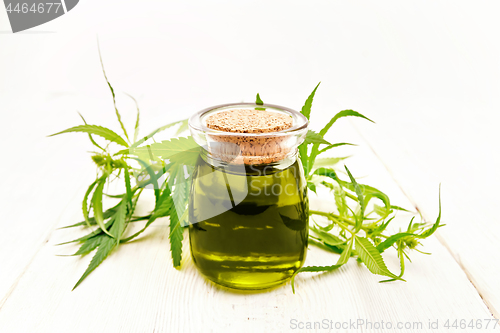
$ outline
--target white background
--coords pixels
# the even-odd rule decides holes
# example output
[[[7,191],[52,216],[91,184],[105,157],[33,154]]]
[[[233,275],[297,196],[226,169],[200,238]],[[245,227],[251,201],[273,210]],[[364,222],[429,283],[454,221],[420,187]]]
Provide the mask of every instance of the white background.
[[[373,184],[386,188],[401,188],[411,202],[432,220],[437,212],[437,187],[441,182],[447,227],[440,231],[440,245],[452,254],[454,264],[465,272],[464,281],[470,281],[488,308],[485,312],[500,315],[500,289],[498,282],[499,221],[496,212],[500,182],[499,132],[500,90],[500,5],[494,1],[116,1],[82,0],[74,9],[58,19],[22,33],[11,34],[6,12],[0,8],[0,133],[2,145],[2,166],[1,204],[6,216],[0,221],[7,232],[0,236],[0,258],[3,268],[0,277],[0,326],[3,312],[15,317],[23,307],[8,306],[42,245],[56,223],[67,224],[59,214],[82,196],[84,181],[93,179],[92,168],[84,151],[89,148],[85,137],[76,135],[48,139],[47,135],[80,123],[77,110],[90,122],[118,128],[109,94],[100,68],[96,39],[98,35],[108,77],[118,93],[118,105],[126,123],[131,124],[135,117],[134,105],[122,92],[134,95],[141,105],[143,134],[165,123],[184,118],[205,107],[222,103],[253,100],[258,91],[264,101],[298,109],[317,83],[322,82],[315,99],[312,116],[312,128],[317,130],[337,112],[343,109],[354,109],[376,121],[377,125],[345,122],[327,137],[334,141],[364,139],[380,160],[368,160],[357,169],[368,174],[384,165],[390,177],[373,179]],[[86,264],[82,263],[79,271],[67,279],[70,286]]]

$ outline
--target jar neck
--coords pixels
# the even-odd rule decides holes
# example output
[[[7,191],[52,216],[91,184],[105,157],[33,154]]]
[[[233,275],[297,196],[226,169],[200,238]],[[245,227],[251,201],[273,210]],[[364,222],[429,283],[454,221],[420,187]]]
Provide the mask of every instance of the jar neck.
[[[204,162],[216,168],[222,168],[226,171],[240,173],[244,170],[247,175],[257,174],[259,175],[266,174],[270,174],[284,170],[288,168],[296,162],[298,157],[298,149],[293,149],[280,160],[268,163],[252,164],[247,164],[242,162],[242,159],[236,158],[229,161],[213,154],[202,148],[200,155]]]

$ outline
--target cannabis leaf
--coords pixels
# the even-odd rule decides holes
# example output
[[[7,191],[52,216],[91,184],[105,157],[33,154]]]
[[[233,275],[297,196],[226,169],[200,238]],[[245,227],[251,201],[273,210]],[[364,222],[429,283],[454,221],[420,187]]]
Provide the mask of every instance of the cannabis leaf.
[[[381,255],[369,240],[365,238],[357,236],[354,236],[356,245],[355,244],[356,251],[360,259],[364,262],[366,266],[373,274],[384,275],[395,279],[403,280],[389,271],[386,266]]]
[[[349,259],[351,255],[354,239],[356,237],[352,237],[348,244],[344,249],[338,260],[336,265],[342,265],[346,264]]]
[[[93,134],[100,136],[105,139],[111,142],[114,142],[118,144],[123,146],[128,147],[127,142],[121,137],[113,131],[107,128],[101,126],[93,125],[80,125],[62,131],[48,136],[48,137],[65,133],[74,132],[79,132]]]
[[[179,130],[177,131],[184,130],[186,127],[187,129],[188,119],[183,119],[185,120],[176,121],[160,127],[150,133],[130,146],[130,150],[132,150],[137,147],[138,147],[146,141],[148,140],[158,133],[163,131],[176,125],[180,124]],[[118,154],[122,154],[127,153],[130,151],[128,150],[123,150],[116,153]]]
[[[73,255],[85,255],[95,251],[88,267],[73,288],[79,286],[85,278],[103,262],[115,248],[138,237],[159,218],[168,218],[170,249],[174,268],[181,267],[183,231],[188,219],[188,201],[193,170],[200,157],[200,148],[191,137],[181,137],[147,144],[157,133],[178,125],[176,136],[188,129],[188,119],[176,121],[159,127],[144,137],[139,135],[140,109],[137,101],[133,96],[127,95],[134,101],[137,113],[132,143],[117,107],[115,91],[107,78],[99,50],[99,55],[105,80],[111,92],[115,114],[125,139],[110,129],[96,125],[89,125],[81,114],[84,125],[79,125],[51,135],[74,132],[86,133],[92,145],[100,149],[98,153],[94,152],[91,157],[97,168],[97,177],[86,189],[82,203],[83,221],[65,227],[83,227],[88,231],[85,235],[71,241],[60,244],[79,243],[80,247]],[[309,129],[304,141],[298,148],[308,189],[315,193],[321,186],[330,191],[333,198],[331,207],[326,211],[309,210],[310,216],[321,216],[329,222],[325,225],[316,224],[310,226],[309,243],[336,255],[335,265],[309,266],[298,269],[291,277],[292,290],[295,294],[294,280],[296,275],[303,272],[326,272],[335,270],[344,265],[353,257],[362,262],[370,272],[391,278],[380,282],[401,280],[405,270],[405,258],[409,259],[409,252],[421,245],[419,241],[431,236],[441,226],[441,198],[439,194],[439,214],[435,223],[415,222],[413,216],[405,232],[387,233],[388,227],[395,216],[394,211],[410,211],[404,208],[391,204],[388,195],[374,187],[359,183],[348,167],[344,166],[348,179],[337,165],[349,157],[319,157],[334,148],[353,144],[344,142],[332,143],[324,138],[339,118],[354,117],[374,122],[355,110],[342,110],[334,115],[328,123],[318,132]],[[143,216],[134,216],[135,209],[144,187],[153,186],[155,195],[154,210]],[[389,271],[382,256],[389,247],[395,248],[400,261],[401,270],[398,276]],[[309,121],[314,98],[320,84],[319,82],[303,104],[301,112]],[[281,220],[291,230],[303,230],[304,219],[296,219],[280,214]],[[104,193],[105,185],[117,180],[123,182],[124,193]],[[93,139],[96,135],[110,142],[127,148],[114,152],[114,145],[100,145]],[[145,224],[132,235],[125,236],[127,228],[132,222]],[[256,94],[255,110],[266,110],[261,97]],[[117,204],[103,211],[103,197],[107,200],[118,200]]]
[[[109,237],[103,234],[101,234],[87,239],[84,243],[74,255],[84,255],[89,253],[96,249],[101,243],[104,238]]]
[[[301,112],[309,121],[312,105],[312,104],[316,91],[321,83],[320,81],[314,89],[310,95],[307,99],[304,105],[301,110]],[[322,136],[325,134],[321,135]]]
[[[320,134],[324,136],[337,120],[341,118],[350,116],[359,117],[367,120],[373,123],[373,121],[358,112],[348,109],[350,110],[344,110],[337,113],[325,126],[319,133]]]
[[[138,135],[139,131],[140,115],[140,110],[139,105],[137,101],[132,95],[128,94],[125,94],[133,100],[136,106],[137,111],[136,124],[135,122],[134,133],[134,142],[138,141],[137,140]]]
[[[98,179],[91,184],[87,190],[87,192],[85,193],[82,205],[82,209],[84,217],[86,224],[90,227],[91,224],[90,223],[88,215],[88,198],[90,194],[94,188],[98,181]],[[95,223],[95,218],[94,221]]]
[[[113,236],[106,228],[104,224],[103,212],[102,207],[102,192],[107,178],[107,174],[98,180],[97,186],[94,192],[92,199],[93,208],[94,212],[94,217],[97,224],[100,227],[102,231],[110,236]]]
[[[101,147],[101,146],[97,144],[90,133],[88,135],[89,139],[93,145],[102,150],[105,151],[105,149]],[[81,118],[86,126],[87,125],[88,125],[84,117],[79,113],[78,113]]]
[[[336,165],[340,162],[350,157],[351,156],[347,156],[345,157],[334,157],[322,158],[316,159],[315,163],[314,164],[314,168],[327,167],[332,167]]]
[[[179,267],[181,263],[182,255],[182,249],[183,229],[180,224],[180,222],[176,210],[172,209],[170,211],[170,239],[171,251],[174,267]]]
[[[264,103],[260,97],[259,93],[258,92],[256,96],[256,100],[255,104],[259,105],[263,105]]]
[[[337,269],[343,265],[332,265],[330,266],[311,266],[303,267],[296,271],[292,277],[291,280],[291,284],[293,293],[295,294],[294,280],[296,275],[299,273],[304,272],[317,272],[332,271]]]
[[[113,228],[111,229],[113,237],[116,239],[116,244],[119,245],[120,241],[120,239],[124,231],[126,224],[126,220],[127,204],[128,204],[127,200],[122,200],[121,204],[119,206],[114,218],[115,220],[113,226]]]
[[[322,241],[326,244],[333,246],[337,246],[342,245],[346,243],[346,241],[341,239],[338,237],[334,235],[319,229],[315,227],[311,227],[311,230],[319,236],[321,240]]]
[[[107,77],[106,74],[100,50],[99,42],[98,44],[98,49],[99,57],[102,69],[103,75],[110,90],[112,95],[113,103],[113,104],[118,121],[124,133],[125,137],[129,140],[128,134],[123,123],[121,119],[121,116],[117,108],[116,103],[116,99],[115,95],[114,90]]]
[[[96,268],[99,266],[110,253],[116,245],[116,241],[111,237],[105,236],[100,242],[98,249],[96,253],[92,259],[88,267],[82,276],[78,281],[73,288],[73,290]]]
[[[355,220],[357,221],[356,226],[356,232],[360,228],[362,221],[364,217],[365,205],[365,201],[361,189],[352,175],[346,165],[345,168],[347,172],[353,186],[358,199],[358,201],[360,205],[360,215],[359,219]]]
[[[330,143],[324,139],[321,135],[311,130],[308,130],[304,142],[306,145],[312,143],[324,144],[331,145],[331,143]]]
[[[131,154],[136,154],[147,153],[163,159],[172,159],[182,162],[183,164],[194,165],[198,158],[200,148],[190,136],[186,138],[182,137],[180,138],[174,138],[170,140],[167,140],[142,147],[131,149]]]

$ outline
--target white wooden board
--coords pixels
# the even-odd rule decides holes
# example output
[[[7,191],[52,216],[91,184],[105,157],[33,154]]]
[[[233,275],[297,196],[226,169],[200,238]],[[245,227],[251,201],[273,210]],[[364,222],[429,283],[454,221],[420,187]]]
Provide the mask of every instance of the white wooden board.
[[[302,331],[291,326],[292,319],[305,323],[326,320],[342,323],[351,320],[422,322],[423,327],[398,330],[405,332],[443,331],[445,321],[500,318],[499,226],[496,211],[499,183],[498,126],[499,48],[495,42],[500,25],[496,2],[422,1],[416,3],[359,1],[355,2],[317,1],[308,8],[303,1],[188,1],[178,2],[157,1],[129,2],[88,0],[80,3],[70,13],[31,32],[9,35],[6,13],[0,10],[0,134],[2,139],[0,201],[2,212],[0,240],[0,332],[256,332]],[[423,244],[431,256],[414,253],[403,283],[378,284],[379,279],[354,261],[335,273],[298,275],[296,282],[297,293],[293,295],[289,284],[261,293],[237,293],[214,286],[198,275],[185,246],[183,266],[179,271],[171,267],[166,220],[157,221],[143,237],[118,249],[72,293],[71,289],[92,258],[58,257],[76,250],[73,246],[56,248],[55,244],[81,234],[76,230],[55,230],[61,226],[81,220],[81,200],[86,186],[94,179],[93,166],[85,151],[91,149],[85,136],[73,135],[46,139],[47,135],[80,123],[76,110],[82,112],[89,122],[119,129],[98,61],[94,32],[99,34],[108,75],[118,94],[118,106],[127,125],[135,121],[135,108],[122,92],[138,96],[143,112],[141,134],[211,105],[234,101],[251,101],[258,91],[265,101],[299,109],[312,88],[322,80],[313,106],[312,125],[316,131],[340,109],[356,109],[376,121],[376,125],[353,121],[361,137],[348,121],[339,121],[327,140],[360,143],[360,147],[336,149],[335,156],[356,155],[345,162],[358,178],[387,192],[396,205],[418,208],[429,222],[436,218],[438,183],[442,183],[444,229]],[[306,264],[328,265],[336,262],[336,256],[311,247]],[[387,265],[394,271],[399,270],[395,253],[389,253]],[[311,205],[327,207],[333,203],[323,196]],[[378,328],[363,327],[346,331],[383,332]],[[439,323],[439,329],[429,328],[429,321]],[[407,223],[408,216],[400,215],[400,223]]]
[[[429,320],[443,326],[446,320],[491,319],[491,315],[473,285],[445,247],[434,238],[425,241],[425,249],[434,253],[430,256],[415,253],[412,257],[413,263],[408,266],[406,275],[408,282],[381,284],[376,282],[380,280],[354,261],[337,272],[322,274],[305,273],[297,277],[295,296],[289,284],[268,291],[251,293],[236,292],[214,286],[199,275],[192,263],[186,241],[182,270],[172,268],[168,246],[168,226],[165,220],[157,221],[143,237],[134,242],[122,246],[114,253],[74,291],[70,290],[88,264],[90,258],[60,257],[55,255],[72,253],[77,247],[58,247],[54,245],[79,234],[76,230],[53,230],[46,217],[41,223],[47,227],[48,242],[41,246],[0,309],[0,326],[4,332],[83,332],[96,331],[137,332],[191,332],[204,331],[282,332],[313,322],[333,321],[334,324],[360,320],[408,325],[421,325],[403,331],[410,332],[431,332]],[[388,192],[396,203],[408,207],[404,197],[390,181],[390,177],[367,148],[357,147],[355,156],[348,163],[355,174],[371,173],[364,181],[376,179]],[[336,263],[337,256],[312,247],[307,259],[307,265],[326,265]],[[59,215],[58,227],[80,219],[80,212],[77,208]],[[361,142],[345,124],[340,131],[353,142]],[[399,262],[393,252],[387,263],[392,270],[397,271]],[[349,331],[377,332],[382,330],[359,326]],[[313,200],[313,206],[327,208],[331,201]],[[78,197],[65,199],[65,204],[80,201]],[[81,196],[84,189],[67,188]],[[61,191],[68,185],[58,182],[57,188]],[[409,216],[401,216],[402,222],[408,222]]]

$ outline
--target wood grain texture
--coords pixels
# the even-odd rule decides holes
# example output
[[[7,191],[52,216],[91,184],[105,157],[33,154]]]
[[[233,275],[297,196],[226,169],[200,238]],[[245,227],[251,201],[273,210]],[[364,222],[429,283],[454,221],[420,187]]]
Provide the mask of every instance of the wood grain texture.
[[[1,190],[2,228],[0,235],[0,332],[276,332],[291,331],[290,319],[306,322],[327,319],[339,322],[360,319],[375,321],[432,321],[484,319],[499,317],[500,292],[498,260],[500,228],[496,214],[499,184],[498,130],[499,82],[498,8],[494,2],[424,1],[415,2],[317,1],[307,9],[303,1],[202,1],[125,3],[115,0],[88,0],[65,18],[47,24],[36,34],[0,35],[0,132],[2,136]],[[418,208],[429,222],[436,217],[438,182],[443,183],[443,222],[448,225],[424,243],[431,256],[414,253],[406,274],[407,282],[384,284],[355,261],[338,271],[325,274],[299,274],[294,296],[289,284],[262,293],[238,293],[217,287],[200,277],[192,263],[186,243],[182,269],[171,268],[167,221],[159,219],[142,238],[120,247],[72,293],[71,289],[92,258],[58,257],[76,251],[76,246],[56,247],[56,243],[81,235],[81,230],[54,230],[58,227],[81,220],[80,199],[93,177],[93,167],[84,151],[90,150],[86,137],[75,134],[47,139],[47,135],[80,123],[77,108],[88,120],[118,130],[110,95],[100,69],[94,33],[98,30],[107,73],[117,92],[117,102],[126,126],[135,122],[135,105],[120,92],[126,91],[139,98],[143,112],[141,135],[213,104],[252,100],[258,91],[266,102],[300,108],[314,86],[322,81],[314,102],[311,123],[316,132],[340,109],[354,109],[376,121],[378,125],[355,123],[372,146],[375,156],[344,119],[338,121],[327,139],[333,142],[355,142],[361,147],[331,150],[335,156],[356,155],[345,162],[356,177],[387,192],[396,205]],[[336,262],[337,256],[311,247],[306,264],[328,265]],[[397,255],[388,251],[387,264],[393,272],[398,271]],[[326,208],[333,203],[323,194],[311,204]],[[412,332],[441,331],[425,327],[394,331]],[[8,30],[7,16],[0,11],[2,30]],[[141,209],[147,210],[152,200],[144,200]],[[381,332],[371,328],[346,331]],[[409,218],[401,214],[399,223],[405,224]],[[110,21],[110,12],[120,16]]]
[[[500,266],[496,254],[500,252],[500,226],[497,211],[500,160],[497,147],[500,137],[495,127],[500,119],[496,111],[485,109],[485,117],[461,119],[451,125],[448,119],[436,113],[420,115],[421,120],[403,135],[400,130],[380,123],[377,132],[361,125],[359,131],[363,134],[366,144],[370,146],[405,193],[427,218],[436,214],[437,187],[442,184],[443,215],[448,226],[439,230],[438,236],[442,244],[447,247],[477,289],[484,301],[496,318],[500,318],[500,285],[498,281],[500,274]],[[483,131],[472,132],[472,128],[483,128]]]
[[[232,332],[281,332],[291,330],[292,319],[302,322],[320,322],[325,319],[335,322],[346,322],[362,319],[374,322],[423,322],[423,328],[408,329],[404,332],[433,332],[427,327],[429,320],[444,323],[446,319],[488,319],[491,315],[472,284],[445,247],[434,238],[425,241],[425,249],[434,253],[430,256],[414,253],[406,274],[408,282],[378,284],[382,277],[374,276],[363,266],[353,261],[338,271],[324,274],[303,273],[296,278],[296,292],[294,296],[289,283],[265,292],[237,292],[218,287],[201,277],[190,259],[187,238],[184,242],[183,266],[179,271],[172,267],[168,245],[168,221],[162,219],[154,223],[145,235],[136,241],[123,245],[114,253],[72,293],[71,289],[88,264],[90,256],[83,258],[55,256],[75,252],[76,246],[57,247],[53,245],[79,234],[78,230],[61,230],[49,232],[49,241],[40,248],[0,310],[0,328],[6,332]],[[357,147],[355,155],[348,164],[353,173],[360,175],[371,174],[363,180],[385,189],[396,204],[408,207],[409,203],[390,180],[390,176],[366,147]],[[328,265],[336,262],[336,255],[311,247],[307,259],[306,265]],[[72,209],[56,226],[62,226],[79,219],[80,212]],[[313,208],[327,209],[333,203],[322,195],[322,199],[312,198]],[[395,273],[399,266],[396,254],[389,252],[387,264]],[[152,195],[147,193],[140,210],[150,210]],[[347,126],[341,130],[355,142],[360,142]],[[401,223],[407,223],[409,216],[400,215]],[[50,224],[42,220],[48,231],[52,229]],[[380,331],[368,328],[360,328],[367,332]]]
[[[92,178],[91,163],[77,150],[84,149],[81,140],[47,138],[58,126],[64,126],[64,120],[54,123],[51,117],[55,112],[49,108],[54,105],[39,96],[34,96],[28,105],[8,104],[3,100],[0,104],[0,109],[10,111],[9,120],[0,122],[0,131],[6,140],[2,150],[2,162],[0,166],[0,173],[4,176],[1,187],[0,198],[2,205],[2,227],[3,231],[0,235],[1,276],[0,281],[0,308],[37,253],[48,241],[55,226],[65,220],[81,207],[81,199],[79,193],[87,181]],[[30,107],[36,106],[42,111],[33,115],[33,122],[24,122]]]

